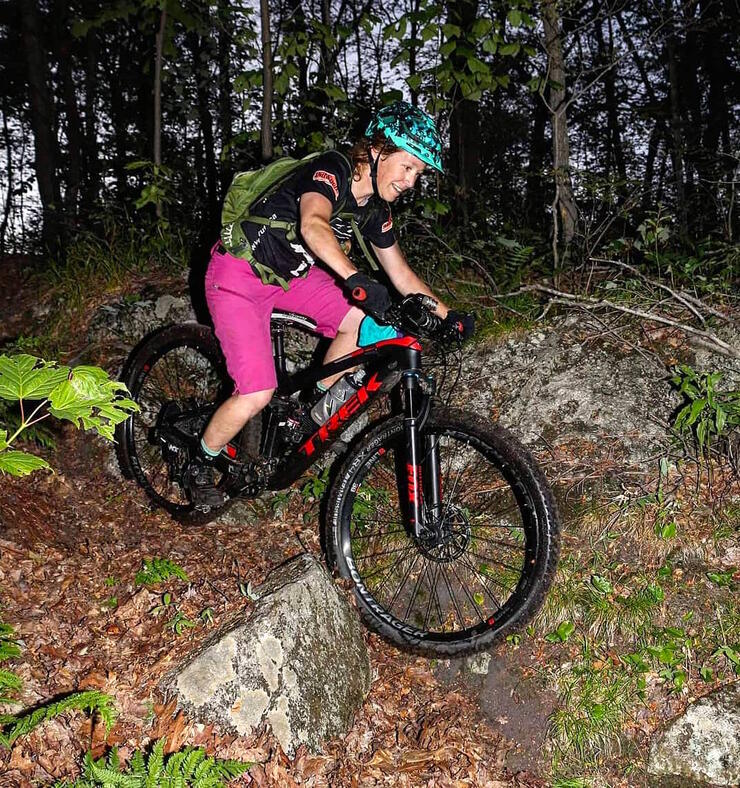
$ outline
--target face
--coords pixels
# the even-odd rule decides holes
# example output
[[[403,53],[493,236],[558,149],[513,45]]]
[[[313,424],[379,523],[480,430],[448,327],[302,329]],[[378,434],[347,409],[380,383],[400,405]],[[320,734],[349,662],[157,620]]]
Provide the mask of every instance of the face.
[[[377,184],[380,197],[388,202],[393,202],[404,192],[413,188],[418,177],[424,170],[426,165],[419,159],[407,151],[400,150],[387,156],[381,156],[377,170]],[[373,152],[376,156],[378,152],[373,148]]]

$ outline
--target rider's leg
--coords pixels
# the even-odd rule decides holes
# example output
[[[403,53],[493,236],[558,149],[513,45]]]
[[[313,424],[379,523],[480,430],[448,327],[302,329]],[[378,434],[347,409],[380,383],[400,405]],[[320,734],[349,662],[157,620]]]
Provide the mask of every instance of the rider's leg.
[[[357,338],[360,323],[365,316],[364,312],[356,307],[351,307],[340,324],[336,335],[329,347],[324,358],[324,365],[357,349]],[[347,372],[343,372],[320,381],[324,386],[329,387],[340,377]]]
[[[259,414],[270,401],[274,392],[274,388],[245,394],[236,393],[222,404],[213,415],[203,434],[203,441],[208,450],[215,453],[221,450],[245,425],[249,420]]]

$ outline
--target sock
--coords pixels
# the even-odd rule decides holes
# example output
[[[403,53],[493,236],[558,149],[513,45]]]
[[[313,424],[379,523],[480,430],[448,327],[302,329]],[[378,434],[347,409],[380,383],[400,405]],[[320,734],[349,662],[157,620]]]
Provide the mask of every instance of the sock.
[[[206,457],[213,458],[217,457],[222,450],[214,451],[207,446],[202,437],[200,441],[200,446],[201,450]]]

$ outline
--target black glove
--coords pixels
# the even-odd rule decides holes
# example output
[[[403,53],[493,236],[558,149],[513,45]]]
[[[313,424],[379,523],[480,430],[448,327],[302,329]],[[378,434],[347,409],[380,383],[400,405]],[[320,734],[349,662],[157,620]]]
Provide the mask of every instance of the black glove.
[[[367,313],[382,320],[392,303],[388,291],[385,286],[364,274],[358,272],[347,278],[344,284],[345,288],[350,294],[354,302]]]
[[[466,339],[473,335],[475,328],[475,319],[473,314],[453,310],[449,310],[443,321],[444,325],[458,332],[462,339]]]

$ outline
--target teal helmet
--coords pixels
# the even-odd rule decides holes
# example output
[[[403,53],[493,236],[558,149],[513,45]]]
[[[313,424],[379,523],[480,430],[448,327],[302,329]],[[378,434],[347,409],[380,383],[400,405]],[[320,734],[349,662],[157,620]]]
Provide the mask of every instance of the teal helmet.
[[[441,157],[441,139],[433,119],[425,112],[405,101],[396,101],[378,111],[365,132],[365,137],[372,137],[379,132],[400,148],[409,152],[428,165],[441,172],[443,171]]]

